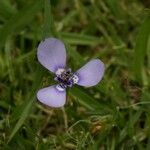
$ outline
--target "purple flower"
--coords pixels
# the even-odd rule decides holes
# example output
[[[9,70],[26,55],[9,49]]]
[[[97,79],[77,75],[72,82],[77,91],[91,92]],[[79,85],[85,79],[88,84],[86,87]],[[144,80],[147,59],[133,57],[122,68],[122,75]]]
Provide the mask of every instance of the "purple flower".
[[[59,83],[42,89],[38,91],[37,96],[38,100],[42,103],[51,107],[61,107],[65,104],[66,100],[66,89],[67,87],[71,87],[75,84],[82,86],[88,87],[96,85],[102,79],[104,72],[104,66],[103,62],[98,59],[94,59],[90,61],[74,73],[70,70],[72,69],[66,67],[66,52],[65,47],[63,42],[55,38],[47,38],[39,44],[37,53],[38,61],[47,69],[55,74],[55,78],[54,79]]]

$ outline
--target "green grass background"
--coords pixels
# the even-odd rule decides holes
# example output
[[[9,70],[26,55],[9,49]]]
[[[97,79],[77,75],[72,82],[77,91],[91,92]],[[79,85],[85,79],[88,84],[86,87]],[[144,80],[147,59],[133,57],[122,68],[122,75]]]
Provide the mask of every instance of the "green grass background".
[[[48,0],[0,0],[0,150],[99,150],[150,150],[150,9],[150,0],[145,0],[51,0],[51,6]],[[67,60],[68,64],[74,71],[92,58],[100,58],[105,64],[106,69],[103,79],[97,86],[87,89],[77,86],[67,90],[67,103],[63,109],[54,109],[46,107],[38,103],[36,97],[37,90],[48,85],[52,85],[54,76],[39,64],[36,55],[38,44],[43,38],[53,36],[61,39],[65,43],[68,55]]]

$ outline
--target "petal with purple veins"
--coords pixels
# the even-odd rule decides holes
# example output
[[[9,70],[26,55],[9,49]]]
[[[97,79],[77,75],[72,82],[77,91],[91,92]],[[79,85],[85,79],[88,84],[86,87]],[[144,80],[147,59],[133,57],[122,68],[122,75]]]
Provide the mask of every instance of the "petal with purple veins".
[[[55,73],[56,72],[58,68],[64,68],[66,64],[66,52],[65,48],[64,43],[59,40],[55,38],[48,38],[46,39],[39,44],[37,53],[38,61],[46,68],[50,71]]]
[[[64,105],[66,101],[66,90],[58,90],[57,85],[52,85],[54,86],[47,87],[42,89],[38,91],[37,96],[38,100],[42,103],[48,106],[57,108],[60,107],[64,106]]]
[[[78,70],[77,71],[75,74],[79,77],[79,80],[77,84],[76,82],[76,84],[87,87],[93,86],[97,84],[98,84],[98,82],[102,79],[104,72],[104,67],[105,69],[103,62],[101,60],[97,59],[94,59],[92,60],[87,63],[82,67]]]

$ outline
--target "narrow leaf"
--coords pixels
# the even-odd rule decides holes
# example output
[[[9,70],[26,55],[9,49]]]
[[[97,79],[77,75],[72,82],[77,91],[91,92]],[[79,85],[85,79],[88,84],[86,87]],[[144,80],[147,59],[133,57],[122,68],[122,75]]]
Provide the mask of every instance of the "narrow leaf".
[[[37,1],[32,4],[26,6],[23,10],[19,12],[14,14],[10,19],[10,20],[7,21],[1,29],[0,32],[0,48],[4,45],[6,40],[7,40],[8,36],[12,35],[12,34],[17,32],[25,26],[29,24],[29,23],[34,17],[36,13],[37,15],[37,13],[42,7],[41,8],[42,4],[42,0],[38,0],[40,1]]]
[[[150,25],[150,17],[147,17],[144,21],[139,31],[138,37],[137,37],[135,49],[134,54],[134,59],[133,70],[137,81],[142,84],[144,83],[145,69],[144,71],[145,65],[144,67],[145,57],[148,49],[148,41],[150,34],[150,29],[149,31]]]
[[[51,11],[51,3],[50,2],[52,1],[48,0],[45,0],[44,11],[44,19],[43,34],[43,38],[50,37],[54,35],[55,35],[55,31],[54,27],[52,14]]]
[[[20,118],[14,128],[9,138],[8,142],[10,142],[12,138],[13,138],[16,133],[20,128],[29,114],[30,110],[32,105],[35,100],[35,96],[30,102],[28,101],[26,102],[27,104],[23,106],[26,106],[21,115]]]

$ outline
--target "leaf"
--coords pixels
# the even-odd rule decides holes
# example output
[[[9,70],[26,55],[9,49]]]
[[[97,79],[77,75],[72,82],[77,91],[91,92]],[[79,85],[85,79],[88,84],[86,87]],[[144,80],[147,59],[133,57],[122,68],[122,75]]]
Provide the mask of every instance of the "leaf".
[[[91,45],[93,46],[101,43],[103,40],[102,38],[98,38],[93,36],[81,34],[73,33],[62,32],[61,34],[60,32],[61,37],[63,38],[65,42],[72,44],[87,45]]]
[[[1,29],[0,32],[0,48],[4,45],[6,40],[7,40],[8,36],[12,35],[12,34],[17,32],[25,26],[29,24],[29,23],[34,17],[36,13],[37,15],[37,13],[42,7],[42,0],[40,0],[35,2],[35,1],[31,4],[26,6],[23,10],[16,13],[10,18],[11,19],[7,21]]]
[[[88,93],[87,95],[87,91],[85,91],[81,88],[73,87],[69,92],[69,94],[76,98],[77,98],[77,99],[79,102],[80,103],[87,108],[92,111],[98,112],[99,113],[111,111],[110,110],[105,104],[100,103],[89,95]]]
[[[8,144],[20,128],[26,119],[29,114],[30,110],[32,105],[35,100],[35,96],[33,99],[32,97],[32,100],[25,102],[24,106],[25,106],[24,110],[23,110],[19,120],[18,121],[13,130],[11,133],[10,138],[9,136]]]
[[[45,0],[44,11],[45,9],[44,14],[44,19],[43,34],[43,38],[51,37],[52,36],[56,35],[55,29],[54,26],[53,19],[51,11],[51,3],[50,2],[52,1],[48,0]]]
[[[41,85],[41,80],[43,76],[44,72],[38,68],[41,66],[37,66],[34,76],[35,76],[34,78],[35,80],[33,81],[35,81],[32,87],[29,88],[31,88],[28,96],[27,97],[27,98],[21,107],[20,105],[19,108],[22,107],[20,108],[24,108],[23,110],[21,109],[19,110],[20,116],[20,117],[13,130],[12,131],[8,140],[8,142],[10,142],[14,136],[18,131],[21,127],[27,118],[30,112],[31,108],[33,105],[36,99],[36,94],[37,88],[39,88],[40,83]],[[38,73],[38,77],[37,75]]]
[[[8,0],[0,0],[0,19],[1,17],[3,21],[4,19],[4,21],[9,18],[14,14],[16,13],[16,10],[13,8]]]
[[[70,90],[70,94],[75,97],[78,98],[78,101],[87,108],[91,110],[95,109],[92,107],[93,103],[92,104],[93,99],[88,95],[76,87],[75,87]]]
[[[137,37],[135,49],[134,54],[134,60],[133,69],[135,76],[136,79],[139,83],[144,84],[145,70],[144,71],[145,65],[144,67],[145,58],[148,48],[148,41],[150,34],[150,29],[149,31],[150,25],[150,17],[147,17],[144,21],[139,31],[139,33]]]
[[[115,0],[106,0],[107,4],[109,5],[110,9],[112,12],[112,14],[113,12],[115,16],[119,18],[121,18],[121,13],[120,8],[118,4],[119,1]]]

